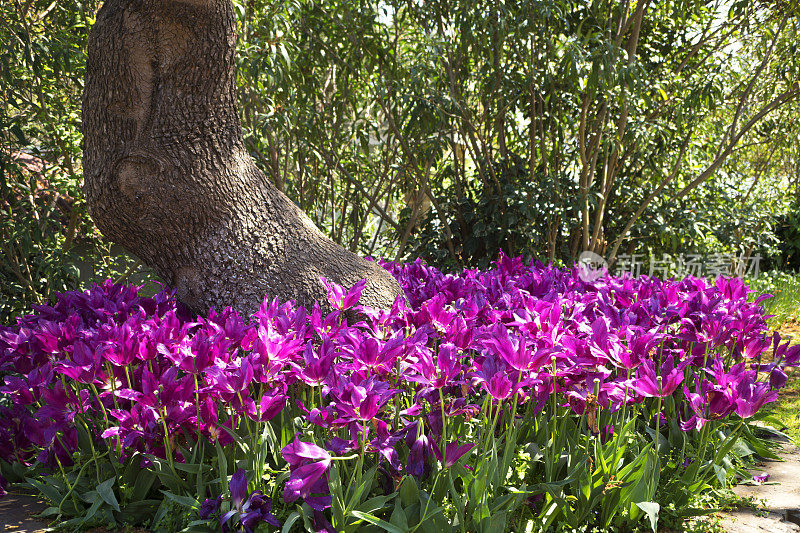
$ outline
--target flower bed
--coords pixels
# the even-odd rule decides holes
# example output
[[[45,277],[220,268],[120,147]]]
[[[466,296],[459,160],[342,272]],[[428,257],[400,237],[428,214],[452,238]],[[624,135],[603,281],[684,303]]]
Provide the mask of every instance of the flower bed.
[[[0,371],[6,376],[0,410],[0,454],[4,478],[36,488],[52,505],[46,513],[76,528],[97,524],[144,524],[156,529],[245,530],[284,528],[347,531],[473,531],[538,530],[587,526],[625,528],[643,520],[655,530],[659,515],[689,516],[692,497],[735,476],[739,456],[771,454],[750,423],[786,382],[784,366],[798,363],[800,350],[769,334],[759,300],[748,302],[748,288],[738,279],[664,281],[650,278],[581,280],[577,270],[560,270],[502,256],[491,270],[444,274],[419,261],[408,264],[383,263],[407,291],[389,311],[358,307],[361,284],[347,290],[326,282],[334,312],[327,315],[268,300],[246,323],[230,308],[194,319],[166,292],[144,299],[136,287],[102,284],[84,293],[71,292],[0,332]]]

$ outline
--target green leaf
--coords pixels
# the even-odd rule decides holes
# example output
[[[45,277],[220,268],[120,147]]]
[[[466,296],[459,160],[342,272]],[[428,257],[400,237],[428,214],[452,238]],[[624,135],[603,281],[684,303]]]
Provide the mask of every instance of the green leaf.
[[[293,511],[289,516],[284,523],[280,533],[289,533],[289,532],[294,524],[300,518],[300,514],[296,511]]]
[[[507,494],[503,496],[498,498],[493,498],[491,502],[492,504],[490,510],[493,517],[495,513],[499,513],[505,507],[514,502],[514,501],[518,496],[515,494]]]
[[[390,518],[390,523],[398,527],[404,531],[408,530],[408,522],[405,510],[403,508],[399,499],[395,500],[395,505],[394,509]]]
[[[139,471],[139,473],[135,481],[131,498],[134,502],[142,500],[146,497],[156,479],[156,475],[152,471],[145,469]]]
[[[92,504],[98,501],[102,501],[102,498],[96,490],[89,491],[83,492],[78,492],[78,497],[85,502]]]
[[[181,463],[175,462],[173,465],[175,469],[189,473],[194,474],[211,470],[211,466],[197,463],[196,464],[190,463]]]
[[[21,128],[18,124],[15,124],[9,128],[9,131],[14,134],[18,141],[22,145],[28,145],[28,142]]]
[[[501,511],[492,514],[487,527],[486,531],[495,532],[506,531],[506,524],[508,515],[507,511]]]
[[[400,498],[404,506],[408,507],[419,501],[419,491],[415,480],[410,476],[406,476],[401,481],[399,490]]]
[[[714,464],[713,468],[717,478],[722,488],[727,488],[727,470],[721,466]]]
[[[329,477],[328,484],[332,499],[332,512],[334,523],[341,524],[345,522],[345,506],[343,490],[337,462],[333,461],[329,470]]]
[[[406,533],[408,529],[402,529],[371,514],[355,510],[351,513],[353,516],[377,526],[390,533]]]
[[[210,527],[208,520],[196,520],[189,523],[185,529],[181,530],[181,533],[216,533],[217,529]]]
[[[541,530],[545,531],[549,531],[551,526],[561,513],[563,508],[555,501],[551,501],[548,505],[544,506],[543,510],[539,516],[544,520],[541,526]]]
[[[123,517],[128,517],[127,520],[136,522],[141,521],[143,517],[148,517],[154,514],[163,500],[149,499],[136,501],[127,504],[123,507],[121,512]]]
[[[177,495],[168,491],[162,489],[161,491],[166,497],[175,502],[185,507],[190,508],[199,508],[198,502],[193,498],[186,496]]]
[[[227,458],[219,441],[217,440],[215,444],[217,452],[217,469],[220,474],[220,479],[222,494],[227,495],[229,490],[228,485],[227,467],[228,465]]]
[[[453,474],[452,469],[448,474],[449,490],[452,502],[456,509],[459,515],[459,518],[462,522],[465,518],[464,515],[465,511],[465,507],[461,492],[456,489],[455,484],[453,478]]]
[[[360,504],[356,509],[361,512],[373,513],[376,511],[381,509],[386,506],[386,503],[397,496],[397,492],[389,495],[383,496],[377,496],[370,499]]]
[[[168,499],[163,499],[154,517],[153,518],[152,523],[153,527],[159,526],[169,510]]]
[[[31,478],[27,477],[25,479],[28,484],[53,503],[59,503],[63,497],[60,491],[55,487],[49,484],[45,484]]]
[[[659,516],[660,506],[658,503],[650,501],[646,502],[635,502],[635,505],[640,509],[648,516],[652,530],[655,533],[657,532],[657,525]]]
[[[82,524],[87,523],[96,513],[100,507],[103,503],[103,499],[97,499],[91,506],[83,517]]]
[[[61,514],[58,508],[52,506],[47,508],[46,509],[37,515],[41,517],[56,516]]]
[[[476,523],[480,523],[482,520],[490,518],[491,515],[489,507],[485,503],[481,503],[480,505],[475,508],[472,514],[472,518]]]
[[[103,501],[119,512],[120,508],[113,490],[113,486],[116,480],[116,475],[99,484],[96,489]]]
[[[349,499],[345,508],[345,515],[349,514],[350,510],[356,507],[361,501],[362,494],[364,494],[372,485],[377,469],[377,465],[369,470],[364,476],[363,480]]]

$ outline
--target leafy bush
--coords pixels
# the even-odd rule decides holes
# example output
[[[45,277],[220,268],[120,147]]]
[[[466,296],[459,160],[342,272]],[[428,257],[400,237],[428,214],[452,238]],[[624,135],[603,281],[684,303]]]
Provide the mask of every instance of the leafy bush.
[[[752,288],[759,294],[768,294],[772,297],[764,301],[764,308],[769,317],[768,321],[773,328],[778,330],[788,323],[797,322],[800,317],[800,309],[797,304],[800,300],[800,278],[797,273],[793,273],[771,270],[761,273],[750,282]]]
[[[520,157],[510,152],[509,158],[493,163],[493,171],[496,178],[496,183],[481,185],[476,176],[458,186],[454,184],[447,187],[437,186],[441,193],[438,199],[440,212],[429,210],[417,229],[410,236],[407,257],[421,258],[438,267],[449,270],[465,267],[487,268],[499,250],[508,255],[522,255],[535,257],[566,258],[577,255],[577,239],[557,239],[556,236],[569,236],[570,229],[565,219],[577,215],[571,212],[568,217],[558,214],[564,195],[577,194],[572,180],[564,176],[555,177],[540,175],[531,178],[526,164]],[[401,226],[408,224],[413,212],[407,207],[401,214]],[[444,177],[453,182],[452,172],[445,172]],[[453,255],[449,251],[450,244],[459,263],[455,262]],[[443,226],[442,218],[447,221],[447,230]],[[560,246],[555,245],[557,240],[563,241]]]
[[[49,166],[43,159],[21,152],[16,152],[13,157],[0,149],[0,215],[0,324],[8,324],[33,306],[53,301],[56,294],[111,277],[118,280],[129,279],[133,282],[142,282],[152,275],[151,271],[117,247],[104,240],[89,219],[77,179]]]
[[[796,199],[791,207],[791,210],[778,220],[778,226],[777,233],[780,240],[781,248],[779,263],[776,267],[783,269],[791,269],[797,271],[800,267],[800,203]]]
[[[0,167],[4,179],[0,180],[0,261],[0,323],[6,324],[34,304],[44,303],[56,291],[63,291],[76,287],[79,273],[74,264],[68,260],[68,249],[75,237],[77,220],[71,220],[78,212],[71,210],[70,197],[67,187],[52,186],[39,175],[25,171],[22,164],[0,150]]]
[[[348,290],[325,282],[335,311],[328,314],[267,300],[247,324],[231,309],[190,318],[169,292],[141,298],[136,287],[104,283],[84,293],[71,292],[0,332],[0,370],[5,374],[0,431],[3,476],[36,489],[52,504],[46,513],[77,529],[95,524],[165,524],[197,531],[278,527],[336,531],[484,531],[627,527],[643,522],[655,531],[661,511],[687,516],[691,497],[733,480],[741,456],[771,454],[749,423],[787,381],[783,366],[797,364],[800,351],[769,335],[759,300],[748,302],[748,288],[738,279],[668,281],[603,277],[585,282],[585,271],[559,269],[503,257],[489,270],[446,275],[424,263],[384,264],[407,291],[388,311],[358,307],[363,282]]]

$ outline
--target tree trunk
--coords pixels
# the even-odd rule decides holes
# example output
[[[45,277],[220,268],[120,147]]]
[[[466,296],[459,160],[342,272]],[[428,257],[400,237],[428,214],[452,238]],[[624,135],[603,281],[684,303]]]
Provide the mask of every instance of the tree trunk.
[[[89,38],[83,108],[85,191],[91,215],[104,235],[129,250],[157,272],[192,310],[199,312],[230,305],[246,314],[257,310],[265,295],[294,300],[308,307],[315,301],[328,305],[319,276],[348,287],[364,277],[368,280],[361,303],[386,308],[402,290],[384,269],[349,252],[330,241],[296,205],[274,187],[252,161],[243,144],[236,99],[235,66],[236,20],[231,0],[107,0],[101,8]]]

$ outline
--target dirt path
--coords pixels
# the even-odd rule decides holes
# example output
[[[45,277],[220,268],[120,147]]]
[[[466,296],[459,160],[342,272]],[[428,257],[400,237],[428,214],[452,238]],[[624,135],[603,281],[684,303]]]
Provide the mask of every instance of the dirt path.
[[[44,522],[30,518],[35,514],[40,513],[48,506],[36,498],[30,496],[12,493],[10,493],[0,499],[0,531],[6,532],[25,533],[38,533],[44,531],[47,526]]]
[[[739,485],[733,489],[736,494],[743,497],[752,497],[757,500],[760,510],[741,510],[725,514],[721,523],[727,533],[800,533],[800,481],[800,450],[794,445],[785,444],[782,452],[778,453],[785,461],[766,461],[763,466],[753,469],[754,474],[769,474],[769,483],[774,482],[778,484],[753,485]]]

